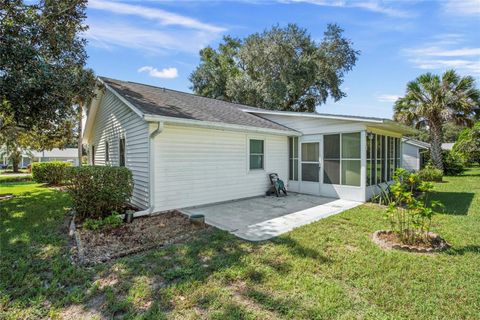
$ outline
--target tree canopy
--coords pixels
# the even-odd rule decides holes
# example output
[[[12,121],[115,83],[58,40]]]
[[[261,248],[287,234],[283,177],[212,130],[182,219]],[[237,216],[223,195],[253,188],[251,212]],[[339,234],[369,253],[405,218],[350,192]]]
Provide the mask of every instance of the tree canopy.
[[[405,96],[396,101],[394,109],[394,119],[405,124],[413,126],[417,128],[427,128],[430,136],[431,150],[431,159],[436,167],[443,170],[441,144],[443,141],[443,133],[442,128],[446,123],[451,122],[468,126],[472,126],[474,122],[478,118],[480,111],[480,90],[476,87],[474,78],[470,76],[461,77],[453,70],[449,70],[440,76],[431,73],[427,73],[419,76],[415,80],[408,83]]]
[[[453,148],[453,151],[462,154],[465,159],[468,163],[480,163],[480,120],[471,128],[464,129],[460,135],[459,135],[458,139]]]
[[[0,86],[1,90],[0,135],[6,135],[15,132],[27,133],[41,138],[34,141],[37,148],[51,148],[65,139],[67,133],[73,130],[78,111],[75,105],[89,98],[94,81],[93,71],[84,69],[86,61],[85,40],[79,35],[88,28],[84,23],[87,0],[61,0],[53,1],[43,0],[36,3],[25,3],[21,0],[4,0],[0,12]]]
[[[347,95],[341,89],[345,74],[352,69],[360,53],[352,48],[352,42],[343,36],[343,30],[335,24],[329,24],[320,43],[316,43],[306,30],[294,24],[283,27],[275,26],[261,33],[255,33],[243,39],[226,36],[216,50],[208,46],[200,51],[200,64],[190,75],[193,91],[203,96],[269,109],[288,111],[313,112],[316,106],[325,103],[328,97],[338,100]]]

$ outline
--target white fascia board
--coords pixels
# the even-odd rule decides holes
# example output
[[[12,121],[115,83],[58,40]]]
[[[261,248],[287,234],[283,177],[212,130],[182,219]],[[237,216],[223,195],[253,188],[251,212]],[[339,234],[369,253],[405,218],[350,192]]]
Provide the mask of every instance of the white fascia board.
[[[414,146],[418,147],[422,149],[426,149],[427,150],[431,148],[417,143],[414,141],[407,138],[404,138],[402,142],[405,143],[410,144]]]
[[[87,144],[90,137],[90,134],[93,129],[93,127],[98,109],[100,107],[100,103],[104,95],[103,90],[98,90],[97,88],[94,92],[94,96],[91,101],[89,111],[87,115],[87,118],[83,132],[82,143]]]
[[[360,122],[379,123],[383,123],[386,121],[382,119],[370,119],[351,116],[333,115],[326,115],[311,113],[294,112],[284,111],[257,110],[247,109],[242,109],[242,111],[250,113],[261,114],[265,114],[285,116],[301,117],[314,118],[328,119],[343,120],[355,121]]]
[[[114,95],[135,112],[138,116],[143,117],[144,115],[141,111],[126,99],[115,90],[102,80],[103,79],[98,78],[99,82],[103,84],[107,90],[108,90],[114,94]]]
[[[207,128],[213,129],[234,131],[247,132],[252,132],[269,134],[287,136],[299,136],[303,135],[300,132],[292,130],[282,130],[263,128],[241,125],[221,123],[219,122],[206,121],[187,119],[178,118],[155,115],[144,115],[144,120],[148,122],[156,122],[161,121],[166,124],[170,124],[188,126]]]

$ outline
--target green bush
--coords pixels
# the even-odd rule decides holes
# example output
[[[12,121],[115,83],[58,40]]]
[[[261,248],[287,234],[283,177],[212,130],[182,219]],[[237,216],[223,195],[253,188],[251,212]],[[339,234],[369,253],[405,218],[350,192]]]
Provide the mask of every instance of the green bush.
[[[96,219],[86,218],[83,223],[83,227],[86,229],[96,231],[105,228],[114,228],[119,227],[122,223],[123,222],[121,217],[120,217],[116,211],[115,210],[112,214],[102,219]]]
[[[68,178],[69,182],[68,189],[73,199],[73,207],[76,211],[79,219],[92,218],[103,218],[110,215],[114,211],[119,212],[132,195],[133,187],[133,181],[131,171],[125,167],[95,166],[69,167],[68,174]]]
[[[442,170],[436,168],[432,165],[431,164],[427,164],[427,166],[419,171],[418,170],[418,175],[421,181],[428,181],[441,182],[443,178],[443,174]]]
[[[444,151],[443,153],[443,157],[444,175],[449,176],[454,176],[462,174],[466,170],[465,165],[465,161],[461,155],[459,153],[451,151]]]
[[[36,162],[32,164],[32,176],[33,180],[39,183],[45,183],[51,185],[57,185],[65,182],[66,176],[67,168],[71,167],[71,163],[58,161],[54,161],[52,162]]]

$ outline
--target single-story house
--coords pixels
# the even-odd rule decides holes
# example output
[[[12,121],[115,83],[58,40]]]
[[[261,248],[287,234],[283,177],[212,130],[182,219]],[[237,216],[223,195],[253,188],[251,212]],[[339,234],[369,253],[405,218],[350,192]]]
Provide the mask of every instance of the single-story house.
[[[446,151],[450,151],[452,150],[454,145],[456,144],[454,143],[442,143],[441,145],[441,149]]]
[[[430,148],[430,144],[425,142],[409,138],[403,138],[403,147],[402,166],[406,169],[416,171],[420,170],[423,166],[425,161],[424,162],[424,157],[425,153],[429,152]]]
[[[78,152],[77,148],[64,148],[66,149],[53,148],[52,150],[36,151],[22,150],[22,157],[21,161],[19,165],[20,168],[25,168],[33,162],[61,161],[70,162],[73,166],[78,166],[79,162],[78,157]],[[4,153],[0,159],[0,161],[3,167],[10,165],[8,157]]]
[[[103,88],[98,89],[90,107],[85,126],[83,141],[87,146],[89,163],[96,165],[116,165],[130,167],[134,180],[134,189],[131,203],[143,210],[141,214],[264,195],[269,185],[267,174],[275,172],[286,182],[289,190],[296,192],[365,202],[378,190],[377,185],[390,181],[396,167],[401,166],[402,154],[401,136],[412,131],[391,120],[377,118],[311,113],[284,112],[261,109],[139,83],[103,78],[98,79]]]

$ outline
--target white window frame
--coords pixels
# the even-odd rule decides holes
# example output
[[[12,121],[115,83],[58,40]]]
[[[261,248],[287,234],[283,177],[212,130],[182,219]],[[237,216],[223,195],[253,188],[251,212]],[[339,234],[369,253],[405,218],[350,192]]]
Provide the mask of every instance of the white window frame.
[[[247,138],[247,171],[250,172],[259,172],[266,171],[266,165],[267,161],[266,156],[267,151],[266,148],[266,138],[264,137],[250,136],[248,137]],[[251,140],[255,140],[262,141],[263,143],[263,159],[262,168],[252,169],[251,170],[250,161],[250,154],[251,156],[250,149],[250,142]],[[254,154],[257,155],[261,155],[259,154]]]

